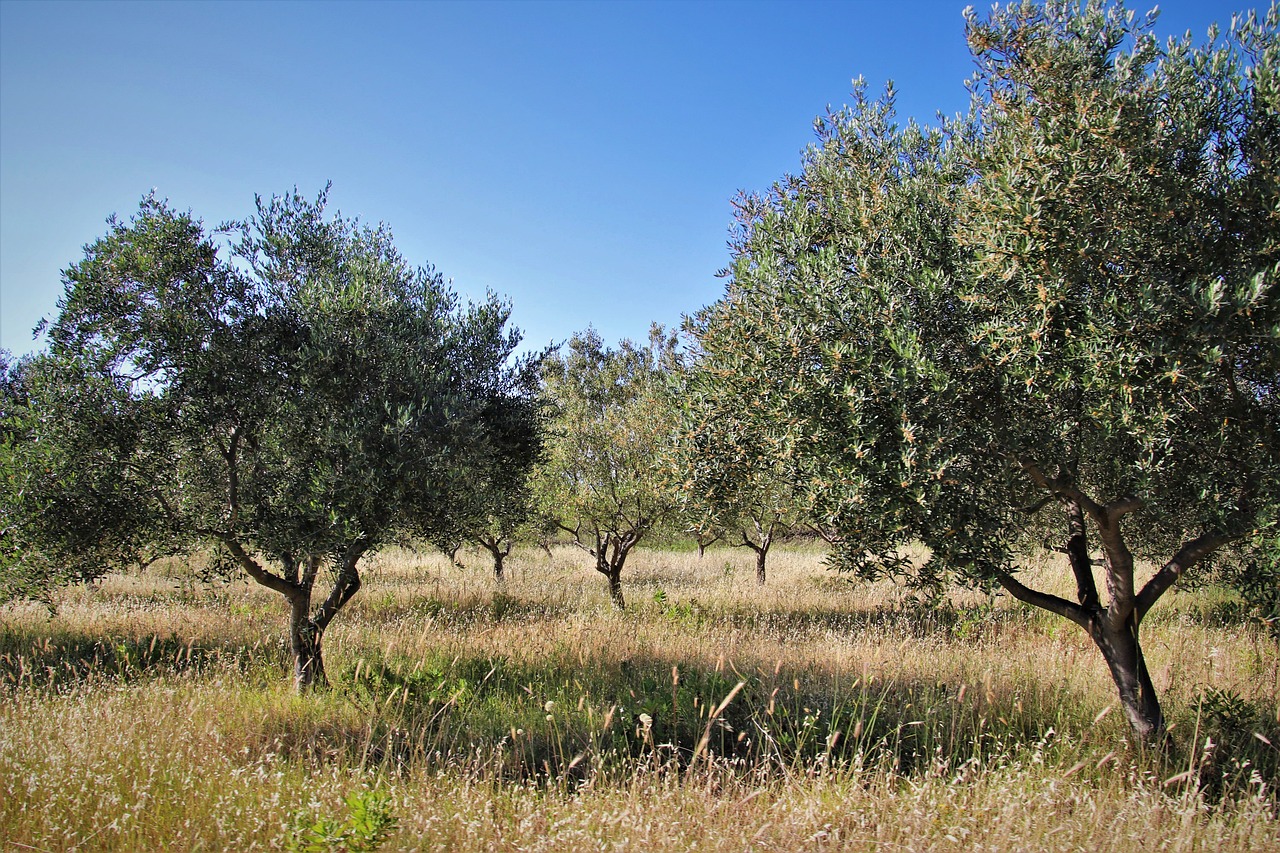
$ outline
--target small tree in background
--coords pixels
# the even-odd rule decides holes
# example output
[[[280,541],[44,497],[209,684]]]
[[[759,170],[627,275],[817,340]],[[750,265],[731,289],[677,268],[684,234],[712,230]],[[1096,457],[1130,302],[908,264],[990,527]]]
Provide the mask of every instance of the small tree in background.
[[[449,539],[450,543],[470,540],[482,548],[492,557],[495,579],[499,584],[505,581],[504,562],[519,539],[534,539],[538,520],[529,475],[542,454],[544,408],[539,398],[539,370],[548,353],[522,359],[518,368],[509,374],[510,386],[503,395],[503,408],[491,416],[492,436],[486,456],[471,469],[473,477],[464,493],[458,496],[459,529]]]
[[[1243,18],[1224,42],[1158,44],[1142,21],[1115,4],[1019,4],[967,22],[977,66],[970,117],[938,132],[893,123],[892,95],[870,102],[858,88],[854,105],[821,120],[802,172],[739,204],[739,232],[726,296],[698,317],[702,373],[741,389],[742,404],[722,445],[757,449],[763,463],[787,459],[821,529],[839,531],[837,565],[870,576],[898,574],[931,586],[951,577],[982,585],[998,584],[1017,598],[1081,625],[1102,653],[1135,733],[1159,740],[1165,723],[1138,639],[1141,622],[1159,598],[1187,571],[1230,563],[1229,578],[1241,588],[1274,579],[1280,494],[1280,309],[1275,284],[1280,272],[1280,53],[1275,6],[1264,21]],[[1064,552],[1078,592],[1073,601],[1027,587],[1016,576],[1015,557],[1046,542]],[[930,549],[923,566],[910,561],[902,547],[919,541]],[[1141,559],[1157,568],[1140,584]],[[1093,548],[1101,550],[1099,590]]]
[[[719,540],[733,547],[746,547],[756,554],[756,583],[766,584],[768,554],[774,542],[804,522],[803,498],[792,485],[793,476],[786,447],[768,445],[772,435],[752,430],[752,417],[743,410],[753,404],[752,380],[731,370],[713,368],[709,360],[693,358],[690,368],[679,372],[673,399],[678,420],[669,449],[668,476],[684,525],[696,535],[700,556],[706,544]],[[712,341],[716,332],[710,325],[712,315],[705,312],[689,321],[688,326],[695,338],[715,348],[740,345],[739,341]]]
[[[668,519],[673,509],[670,493],[664,486],[662,460],[673,422],[666,381],[677,360],[676,337],[654,325],[647,346],[624,341],[615,349],[606,348],[596,331],[590,329],[571,338],[563,352],[545,360],[543,372],[544,391],[550,412],[544,459],[535,469],[534,489],[540,510],[594,559],[595,569],[606,577],[611,601],[620,610],[626,606],[620,577],[627,557],[642,538]]]
[[[7,392],[4,431],[4,576],[23,577],[46,568],[61,578],[92,578],[116,567],[213,545],[223,565],[240,570],[287,600],[298,687],[325,684],[321,639],[330,622],[361,586],[358,564],[364,555],[401,536],[436,538],[457,526],[457,508],[476,504],[465,498],[503,458],[516,469],[528,464],[519,422],[530,410],[508,363],[519,334],[506,328],[509,308],[494,298],[463,308],[435,271],[411,268],[396,251],[389,231],[326,215],[324,193],[314,203],[295,195],[258,202],[256,216],[219,234],[234,243],[220,247],[196,220],[149,196],[128,225],[111,219],[109,232],[64,273],[66,291],[49,332],[52,348],[23,369],[20,395]],[[312,596],[326,574],[332,581],[317,607]]]

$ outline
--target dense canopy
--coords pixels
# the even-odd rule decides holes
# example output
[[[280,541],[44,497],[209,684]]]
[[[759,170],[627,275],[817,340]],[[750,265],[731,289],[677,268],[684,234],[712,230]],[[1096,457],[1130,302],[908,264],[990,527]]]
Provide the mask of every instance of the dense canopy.
[[[899,572],[930,585],[950,575],[1004,589],[1084,626],[1105,655],[1135,729],[1149,735],[1164,726],[1138,643],[1138,623],[1183,572],[1214,557],[1243,560],[1237,579],[1275,571],[1274,532],[1280,512],[1280,267],[1280,52],[1274,7],[1266,20],[1241,19],[1228,35],[1203,46],[1154,40],[1149,24],[1117,4],[1017,4],[966,24],[976,65],[970,113],[935,130],[894,123],[892,91],[875,101],[858,88],[853,105],[821,119],[801,172],[739,202],[739,228],[726,296],[693,319],[705,384],[721,397],[699,429],[737,437],[708,458],[700,476],[712,494],[750,457],[787,460],[794,483],[841,542],[837,564],[870,575]],[[1042,545],[1065,553],[1078,588],[1077,602],[1029,589],[1016,578],[1016,557]],[[920,541],[931,555],[922,565],[907,560],[906,547]],[[1139,586],[1134,559],[1152,561],[1159,570]],[[1094,549],[1100,549],[1105,604],[1092,571]]]

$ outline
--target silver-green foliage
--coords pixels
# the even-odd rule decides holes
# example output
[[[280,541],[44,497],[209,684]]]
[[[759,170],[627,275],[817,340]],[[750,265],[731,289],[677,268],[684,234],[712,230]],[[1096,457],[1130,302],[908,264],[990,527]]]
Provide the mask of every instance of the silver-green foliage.
[[[673,409],[669,397],[669,379],[677,360],[675,336],[655,325],[645,346],[624,340],[616,349],[605,346],[598,333],[590,329],[571,338],[564,350],[544,361],[543,389],[550,412],[544,458],[535,468],[533,487],[541,512],[594,558],[595,569],[607,577],[614,606],[624,607],[620,576],[627,557],[639,541],[670,518],[674,500],[664,480],[664,454],[672,428]]]
[[[1163,592],[1190,568],[1232,562],[1228,578],[1274,578],[1276,527],[1280,522],[1280,267],[1280,50],[1275,6],[1263,20],[1249,15],[1203,45],[1154,39],[1150,23],[1109,2],[1072,3],[1015,4],[966,21],[975,64],[970,112],[936,130],[895,123],[892,92],[872,101],[859,84],[852,105],[821,119],[801,172],[739,202],[739,227],[726,295],[695,318],[704,383],[741,402],[735,412],[700,425],[730,451],[707,456],[702,476],[713,489],[743,454],[785,459],[794,486],[841,543],[835,563],[868,576],[897,572],[934,586],[950,578],[992,585],[1082,625],[1103,650],[1135,729],[1148,735],[1164,725],[1138,645],[1138,623]],[[1074,602],[1025,587],[1015,576],[1015,555],[1041,545],[1065,551],[1078,593]],[[922,540],[931,555],[922,566],[905,559],[903,545]],[[1135,577],[1135,560],[1152,560],[1159,570],[1141,586]],[[1106,597],[1096,589],[1091,554],[1099,549]]]
[[[361,555],[401,536],[439,537],[477,503],[478,471],[500,467],[498,457],[527,468],[532,432],[523,428],[533,391],[531,368],[509,360],[520,336],[506,327],[510,308],[495,297],[464,307],[434,270],[411,267],[397,252],[388,229],[325,214],[325,193],[312,202],[296,194],[259,201],[253,217],[208,233],[201,222],[149,196],[129,223],[110,220],[110,230],[67,270],[58,318],[48,327],[50,349],[8,371],[3,426],[3,573],[16,593],[38,588],[37,579],[93,578],[116,566],[206,547],[290,601],[300,684],[323,680],[318,640],[331,619],[359,588]],[[324,571],[334,582],[323,602],[311,608],[312,590]]]

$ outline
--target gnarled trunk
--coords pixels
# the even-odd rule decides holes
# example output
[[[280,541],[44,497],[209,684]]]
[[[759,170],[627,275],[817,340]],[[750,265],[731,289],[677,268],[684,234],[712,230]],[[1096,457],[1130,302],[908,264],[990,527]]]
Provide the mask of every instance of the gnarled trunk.
[[[606,577],[610,599],[614,607],[620,611],[625,610],[625,601],[622,590],[621,575],[623,567],[631,549],[639,541],[640,533],[635,532],[616,538],[612,533],[595,535],[595,548],[583,544],[576,531],[570,531],[575,533],[575,540],[581,548],[588,551],[595,558],[595,569]]]
[[[290,636],[294,662],[295,683],[299,692],[328,686],[322,655],[322,641],[323,631],[310,616],[310,592],[301,592],[290,600]]]
[[[757,520],[755,526],[756,533],[759,540],[758,544],[750,538],[746,530],[740,531],[741,541],[737,546],[749,548],[756,554],[756,580],[758,585],[764,586],[767,580],[766,567],[767,556],[772,543],[774,533],[772,524],[763,525]]]
[[[505,547],[501,539],[478,538],[477,540],[492,556],[496,583],[502,584],[505,582],[504,569],[505,558],[510,555],[514,544],[510,541],[506,541]]]
[[[276,574],[266,569],[251,556],[234,536],[222,536],[225,545],[253,580],[285,597],[290,606],[290,640],[294,661],[295,682],[299,692],[325,687],[328,683],[323,664],[321,644],[323,633],[335,615],[359,590],[361,582],[356,565],[369,546],[365,540],[356,540],[347,549],[338,565],[338,576],[329,595],[312,616],[311,597],[316,576],[323,559],[316,555],[308,555],[300,560],[290,553],[280,554],[282,574]]]
[[[617,550],[611,556],[605,548],[601,548],[596,557],[596,570],[606,577],[610,599],[614,607],[620,611],[625,610],[625,600],[623,594],[621,579],[621,574],[627,551]]]
[[[1021,464],[1034,483],[1048,491],[1064,508],[1069,528],[1064,551],[1076,580],[1077,603],[1026,587],[1011,575],[1000,573],[998,580],[1015,598],[1063,617],[1083,627],[1099,649],[1109,669],[1127,719],[1136,736],[1146,743],[1164,747],[1168,741],[1164,717],[1139,641],[1139,625],[1156,601],[1189,569],[1234,538],[1220,531],[1207,531],[1184,541],[1176,553],[1139,591],[1134,588],[1134,559],[1121,532],[1121,519],[1143,507],[1140,499],[1129,495],[1102,505],[1078,489],[1070,469],[1051,479],[1033,464],[1025,461]],[[1094,523],[1102,547],[1103,565],[1108,601],[1105,607],[1100,601],[1089,552],[1086,519]],[[1028,510],[1034,513],[1048,500]]]
[[[1157,743],[1165,734],[1165,723],[1156,692],[1148,671],[1138,637],[1138,625],[1132,617],[1117,627],[1110,627],[1106,618],[1100,614],[1091,621],[1090,633],[1108,666],[1117,689],[1122,707],[1133,730],[1144,742]]]
[[[611,601],[616,609],[620,611],[625,610],[625,603],[621,581],[621,567],[613,568],[611,567],[605,572],[608,580],[608,587]]]

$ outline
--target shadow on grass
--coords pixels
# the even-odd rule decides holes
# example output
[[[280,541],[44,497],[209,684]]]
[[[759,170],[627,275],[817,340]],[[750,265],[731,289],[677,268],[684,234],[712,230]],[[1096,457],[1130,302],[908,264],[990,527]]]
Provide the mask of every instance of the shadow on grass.
[[[130,682],[161,677],[215,671],[230,672],[253,681],[264,677],[278,681],[292,663],[280,638],[266,639],[249,644],[205,642],[180,638],[176,635],[152,635],[139,637],[107,636],[54,629],[43,631],[38,635],[7,629],[0,632],[0,685],[12,687],[24,686],[45,689],[105,681]]]
[[[963,775],[966,767],[1027,760],[1098,774],[1116,752],[1171,776],[1186,768],[1195,743],[1178,755],[1145,757],[1129,746],[1120,714],[1098,722],[1086,701],[1059,682],[1013,686],[872,677],[864,680],[837,679],[817,661],[801,666],[709,667],[673,656],[655,655],[622,660],[581,657],[570,649],[534,660],[494,653],[398,655],[367,647],[361,655],[329,661],[333,690],[299,699],[277,689],[262,694],[262,708],[241,722],[251,751],[311,763],[375,766],[395,773],[458,769],[477,778],[573,785],[612,774],[625,777],[640,770],[678,773],[703,765],[762,780],[864,769],[907,775]],[[280,638],[240,644],[186,641],[174,635],[131,638],[45,630],[38,636],[8,628],[0,633],[0,684],[10,689],[125,683],[192,674],[225,673],[251,687],[278,687],[287,681],[290,658]],[[1006,610],[970,609],[705,613],[688,602],[662,605],[662,618],[699,620],[791,636],[808,631],[887,632],[911,636],[986,630],[1022,616]],[[1200,761],[1199,786],[1223,792],[1248,789],[1255,777],[1275,792],[1280,776],[1280,733],[1256,707],[1225,693],[1201,699],[1199,735],[1213,723],[1217,742],[1232,749]],[[535,621],[562,614],[560,605],[500,598],[415,602],[412,612],[461,626],[508,621]]]
[[[366,728],[347,758],[400,768],[453,766],[503,778],[584,779],[595,773],[639,767],[681,771],[700,761],[758,776],[813,775],[842,767],[879,768],[910,776],[928,769],[943,772],[1026,748],[1077,750],[1093,722],[1080,703],[1058,693],[1030,697],[1002,695],[963,686],[904,680],[874,680],[838,683],[815,667],[800,669],[770,668],[747,672],[695,667],[677,659],[661,657],[612,662],[563,658],[528,662],[494,655],[417,660],[374,656],[348,663],[334,678],[338,692],[363,711]],[[1111,729],[1097,741],[1113,749],[1117,732]]]

